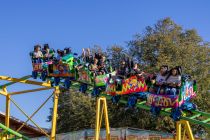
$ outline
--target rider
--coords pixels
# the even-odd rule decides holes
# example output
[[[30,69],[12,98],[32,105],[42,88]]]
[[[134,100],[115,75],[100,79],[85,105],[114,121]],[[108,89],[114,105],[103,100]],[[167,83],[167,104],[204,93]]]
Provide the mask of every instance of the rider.
[[[166,93],[170,95],[176,95],[178,93],[178,89],[181,85],[181,67],[176,67],[171,69],[169,74],[166,79],[167,88],[166,89]]]
[[[160,68],[160,70],[156,77],[154,82],[154,86],[150,87],[150,92],[154,92],[158,94],[161,93],[159,94],[163,94],[164,92],[166,82],[166,78],[168,73],[168,66],[166,65],[162,65]],[[153,84],[153,79],[152,82]]]
[[[54,50],[50,49],[48,44],[44,44],[43,52],[44,60],[44,61],[48,61],[53,59],[54,55]]]
[[[64,55],[64,51],[59,49],[57,51],[57,60],[60,61]]]
[[[106,57],[104,56],[102,56],[101,60],[100,60],[98,65],[99,71],[102,75],[103,74],[108,73],[106,68],[107,66],[106,61]]]
[[[70,47],[66,47],[65,49],[64,47],[64,54],[67,55],[72,53],[71,48]]]
[[[35,45],[34,47],[33,58],[33,62],[36,63],[40,63],[43,61],[41,60],[43,57],[43,55],[41,51],[41,46],[39,45]]]
[[[130,72],[135,74],[133,75],[136,75],[138,77],[142,77],[142,76],[144,72],[140,70],[140,69],[138,65],[139,64],[135,62],[132,70],[134,70]]]
[[[89,48],[85,49],[84,47],[83,49],[82,56],[82,60],[86,63],[90,64],[91,63],[94,61],[93,58],[93,57]]]
[[[127,66],[125,61],[123,60],[120,64],[120,66],[117,72],[117,76],[118,75],[121,77],[123,77],[127,75]]]
[[[94,78],[98,73],[98,69],[99,71],[98,66],[98,59],[96,58],[94,58],[94,63],[90,65],[90,69],[89,69],[93,74]]]
[[[116,77],[117,76],[115,80],[116,80],[117,84],[116,82],[117,86],[117,89],[115,90],[120,90],[122,87],[122,81],[126,76],[127,78],[128,71],[127,64],[126,66],[126,61],[123,60],[120,64],[120,67],[117,71]]]

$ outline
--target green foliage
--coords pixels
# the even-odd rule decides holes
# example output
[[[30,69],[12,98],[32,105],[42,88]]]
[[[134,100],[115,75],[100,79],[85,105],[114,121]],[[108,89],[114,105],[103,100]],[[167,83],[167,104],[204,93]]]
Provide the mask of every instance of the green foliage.
[[[107,49],[107,54],[109,58],[111,61],[112,67],[115,69],[119,68],[119,65],[122,59],[125,59],[123,58],[128,57],[128,55],[126,51],[123,47],[116,45],[114,45],[108,48]]]
[[[86,96],[81,93],[70,90],[70,92],[62,93],[59,100],[58,114],[58,121],[57,119],[58,126],[57,124],[58,130],[56,130],[60,133],[68,132],[73,131],[84,129],[94,128],[95,118],[95,99],[91,98],[88,96]]]
[[[197,96],[193,101],[198,105],[198,109],[203,111],[210,112],[210,103],[209,99],[210,96],[208,92],[210,88],[210,77],[209,73],[210,67],[210,52],[209,43],[203,41],[201,37],[197,33],[195,29],[189,30],[183,30],[183,28],[175,23],[169,18],[166,18],[158,21],[153,27],[149,26],[146,28],[144,34],[136,35],[134,39],[129,43],[129,50],[130,54],[134,56],[143,65],[145,70],[151,72],[157,72],[160,66],[166,64],[171,68],[175,66],[182,66],[183,72],[192,76],[192,78],[197,80],[198,87],[198,91]]]

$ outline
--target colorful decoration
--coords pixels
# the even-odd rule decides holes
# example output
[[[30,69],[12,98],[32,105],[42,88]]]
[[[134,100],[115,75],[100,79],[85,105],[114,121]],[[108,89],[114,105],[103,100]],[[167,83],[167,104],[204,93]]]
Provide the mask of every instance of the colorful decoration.
[[[110,76],[112,76],[116,75],[116,72],[111,72],[113,73],[102,75],[96,76],[95,81],[95,86],[98,87],[102,86],[106,86],[106,84]]]
[[[89,70],[84,69],[86,68],[81,68],[78,72],[79,77],[78,80],[82,82],[90,84],[91,82],[91,76],[88,71]]]
[[[173,107],[172,108],[178,107],[179,104],[178,100],[178,96],[165,95],[149,94],[147,96],[147,104],[158,107],[167,108]]]
[[[49,70],[49,72],[48,76],[55,77],[73,77],[76,75],[74,73],[70,73],[69,68],[70,67],[66,64],[61,63],[59,64],[55,65],[57,64],[53,64],[50,66],[48,66],[52,68],[52,70]]]
[[[122,90],[120,91],[116,91],[116,85],[115,83],[111,84],[107,84],[106,90],[107,94],[114,95],[122,95],[134,93],[140,92],[144,92],[147,91],[147,86],[144,80],[144,79],[137,78],[136,76],[133,76],[125,80],[123,80],[122,85]]]

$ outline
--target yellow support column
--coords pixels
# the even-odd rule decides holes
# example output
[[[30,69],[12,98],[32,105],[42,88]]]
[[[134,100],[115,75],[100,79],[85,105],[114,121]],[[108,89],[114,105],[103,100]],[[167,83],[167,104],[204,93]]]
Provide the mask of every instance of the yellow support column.
[[[5,121],[5,126],[9,128],[10,126],[10,96],[11,95],[7,94],[7,91],[6,87],[4,87],[3,90],[7,95],[6,94],[6,108]],[[7,134],[3,139],[4,140],[6,140],[8,138]]]
[[[107,104],[105,96],[104,98],[104,107],[105,105],[104,112],[105,121],[106,131],[106,139],[109,140],[111,139],[110,130],[109,122],[108,115]]]
[[[6,108],[5,121],[5,126],[9,127],[9,123],[10,111],[10,95],[7,94],[7,90],[5,86],[3,89],[3,90],[6,94]]]
[[[194,140],[194,137],[190,126],[189,121],[182,120],[177,122],[176,123],[176,129],[177,135],[176,136],[176,140],[182,140],[187,136],[185,135],[187,134],[189,138],[189,140]],[[183,139],[182,138],[182,126],[183,124],[184,131],[183,135]]]
[[[190,140],[194,140],[194,137],[190,126],[189,121],[184,122],[187,123],[185,125],[187,133],[188,133],[189,139]]]
[[[54,93],[54,104],[52,118],[52,125],[51,136],[51,140],[55,140],[56,138],[56,132],[57,118],[57,110],[58,104],[59,94],[60,92],[59,87],[56,87]]]
[[[101,112],[100,107],[101,109],[100,104],[100,99],[101,98],[97,99],[96,108],[96,120],[95,133],[95,140],[99,140],[100,135],[100,131],[98,130],[101,128],[99,128],[101,120],[100,122],[100,112],[101,114],[100,110]]]
[[[106,99],[105,97],[101,97],[97,99],[96,108],[96,120],[95,135],[95,140],[99,140],[100,136],[100,130],[101,124],[103,117],[103,113],[104,115],[105,120],[106,132],[106,140],[110,140],[111,139],[110,136],[110,131],[109,122],[108,115],[107,104]],[[101,105],[102,103],[102,107],[101,109]]]

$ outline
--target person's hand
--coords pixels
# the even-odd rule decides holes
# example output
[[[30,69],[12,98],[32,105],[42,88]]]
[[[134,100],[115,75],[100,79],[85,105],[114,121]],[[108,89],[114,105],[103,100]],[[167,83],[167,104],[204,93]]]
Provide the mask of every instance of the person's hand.
[[[181,83],[178,83],[177,86],[180,87],[181,85]]]
[[[174,81],[173,83],[169,83],[169,86],[174,87],[178,86],[177,85]]]
[[[151,83],[154,84],[155,82],[155,80],[151,80]]]

